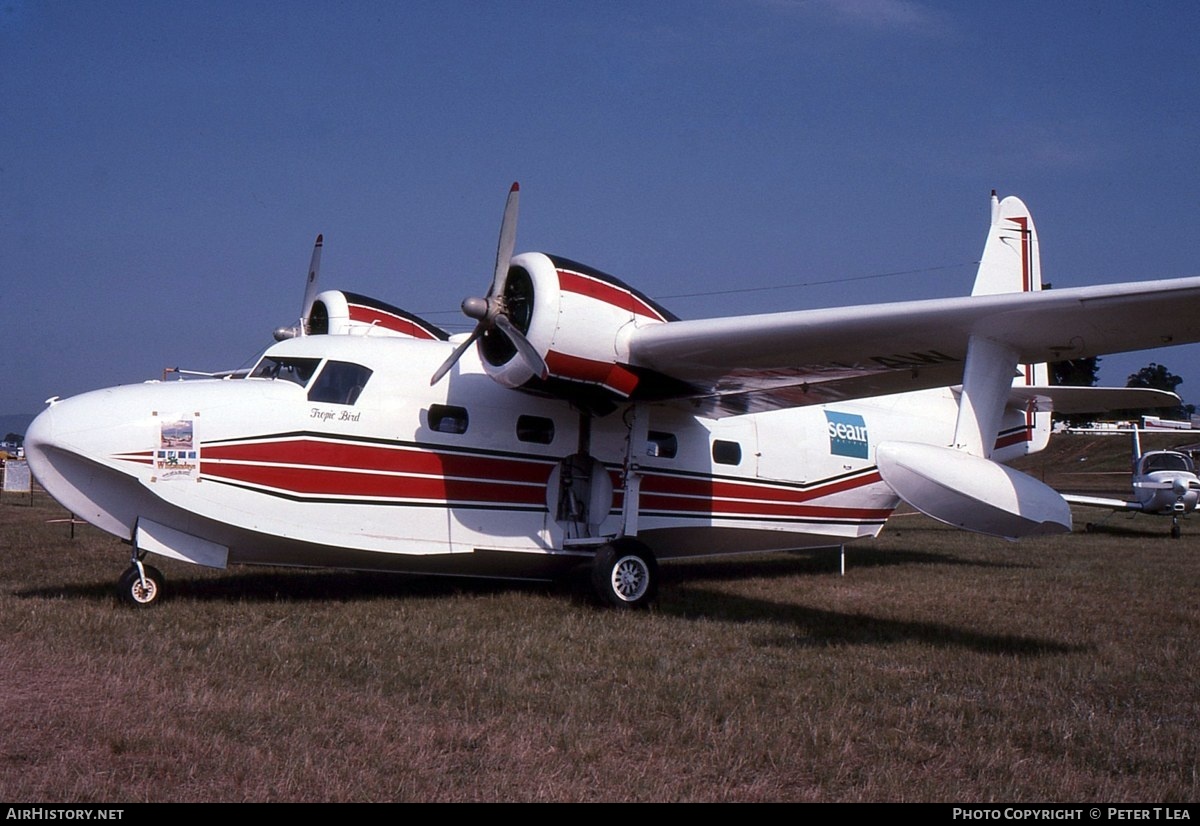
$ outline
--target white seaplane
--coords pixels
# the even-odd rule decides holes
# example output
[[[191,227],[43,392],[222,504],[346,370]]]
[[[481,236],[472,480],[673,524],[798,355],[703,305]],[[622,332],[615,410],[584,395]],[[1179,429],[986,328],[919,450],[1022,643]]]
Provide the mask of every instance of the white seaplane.
[[[316,292],[321,237],[317,239],[299,326],[281,330],[253,370],[213,380],[150,382],[51,400],[25,435],[28,461],[40,483],[69,511],[132,544],[132,564],[119,581],[125,599],[145,606],[162,594],[162,576],[142,560],[151,553],[202,565],[259,564],[544,579],[587,564],[601,598],[618,606],[642,606],[655,595],[658,560],[679,556],[834,546],[878,534],[901,501],[945,523],[1007,538],[1070,531],[1070,507],[1053,488],[1001,464],[1047,444],[1052,407],[1065,412],[1178,404],[1177,396],[1156,391],[1046,386],[1045,362],[1200,340],[1200,278],[1042,291],[1035,225],[1021,200],[992,196],[991,223],[972,296],[684,321],[628,285],[588,266],[542,252],[513,255],[519,189],[514,183],[505,209],[493,278],[486,296],[462,302],[475,331],[454,337],[404,310],[345,291]]]
[[[1192,457],[1187,453],[1177,450],[1155,450],[1142,452],[1138,429],[1131,430],[1133,439],[1132,482],[1134,498],[1130,500],[1075,494],[1062,494],[1068,503],[1110,509],[1115,513],[1120,511],[1158,515],[1169,515],[1172,519],[1170,536],[1177,539],[1181,536],[1180,518],[1195,511],[1200,500],[1200,481]],[[1094,526],[1089,522],[1087,526],[1090,531]]]

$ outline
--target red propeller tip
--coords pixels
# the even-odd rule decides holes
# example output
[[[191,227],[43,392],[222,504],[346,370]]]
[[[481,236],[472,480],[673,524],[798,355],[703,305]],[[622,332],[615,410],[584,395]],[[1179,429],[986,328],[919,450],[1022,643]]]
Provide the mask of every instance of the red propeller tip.
[[[519,191],[519,182],[514,182],[510,188],[510,192],[514,192]]]

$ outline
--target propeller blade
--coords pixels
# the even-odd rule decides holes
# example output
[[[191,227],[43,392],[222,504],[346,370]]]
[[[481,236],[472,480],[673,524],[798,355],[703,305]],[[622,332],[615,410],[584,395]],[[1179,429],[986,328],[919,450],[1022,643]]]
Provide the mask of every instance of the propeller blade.
[[[319,234],[316,239],[308,271],[304,296],[299,324],[275,329],[272,335],[277,342],[309,334],[309,322],[317,291],[317,287],[323,241],[323,235]]]
[[[457,346],[450,356],[446,359],[433,375],[430,381],[430,386],[435,385],[440,379],[446,375],[461,356],[475,341],[483,331],[484,324],[481,321],[475,328],[469,337]]]
[[[547,378],[549,373],[548,368],[544,360],[528,340],[511,322],[505,315],[497,315],[495,319],[495,326],[505,333],[529,368],[543,380]]]
[[[469,346],[485,332],[498,328],[508,337],[527,366],[543,379],[547,378],[549,372],[544,360],[524,336],[511,322],[505,313],[504,291],[515,243],[519,202],[519,183],[514,182],[509,191],[502,219],[493,279],[485,298],[472,297],[464,300],[462,306],[464,314],[476,320],[477,324],[468,339],[461,343],[438,369],[431,380],[431,385],[436,383],[448,372]]]
[[[519,182],[514,182],[511,187],[506,202],[501,225],[493,280],[487,296],[501,296],[515,245],[519,200]]]
[[[323,235],[319,234],[316,239],[308,271],[301,316],[301,335],[307,335],[309,327],[309,320],[318,290],[318,280],[323,242]]]

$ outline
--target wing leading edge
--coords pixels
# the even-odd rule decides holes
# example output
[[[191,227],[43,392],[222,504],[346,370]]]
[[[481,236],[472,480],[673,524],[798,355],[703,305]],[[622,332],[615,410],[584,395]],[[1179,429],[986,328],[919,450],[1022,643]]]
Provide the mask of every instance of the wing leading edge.
[[[695,398],[708,400],[717,414],[813,404],[951,385],[960,383],[970,338],[987,338],[1015,350],[1021,363],[1048,362],[1200,341],[1200,277],[1180,279],[1103,285],[1029,293],[1019,292],[687,321],[641,327],[632,332],[629,342],[630,363],[684,381],[698,389]]]

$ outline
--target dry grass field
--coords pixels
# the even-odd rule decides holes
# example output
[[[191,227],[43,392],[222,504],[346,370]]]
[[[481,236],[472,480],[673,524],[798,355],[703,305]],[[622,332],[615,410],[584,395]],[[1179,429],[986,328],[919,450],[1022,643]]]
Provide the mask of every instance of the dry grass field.
[[[46,523],[63,511],[39,494],[32,505],[7,497],[0,506],[0,800],[55,802],[218,801],[1194,801],[1200,798],[1200,657],[1200,522],[1185,524],[1183,540],[1170,541],[1160,520],[1116,518],[1121,529],[1013,544],[952,531],[918,516],[898,516],[879,540],[849,547],[847,576],[839,576],[836,552],[793,553],[668,564],[656,610],[627,614],[596,608],[579,588],[245,568],[216,573],[164,560],[168,596],[157,608],[136,612],[117,603],[112,586],[127,562],[127,547],[92,529]]]

